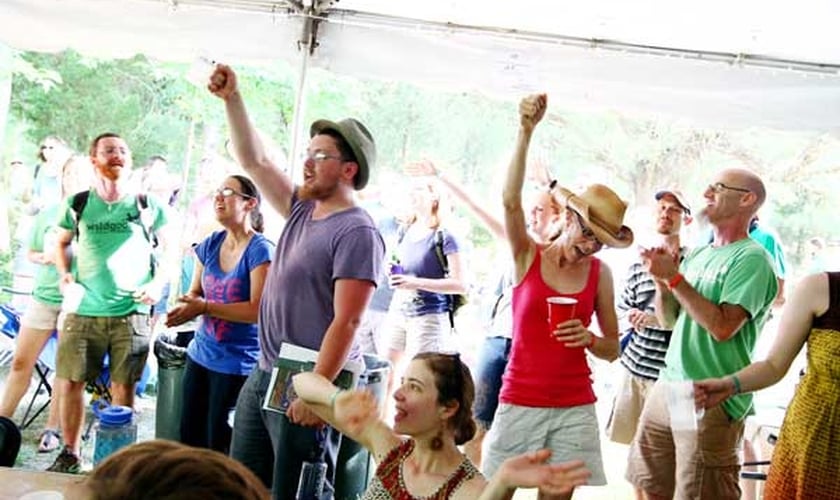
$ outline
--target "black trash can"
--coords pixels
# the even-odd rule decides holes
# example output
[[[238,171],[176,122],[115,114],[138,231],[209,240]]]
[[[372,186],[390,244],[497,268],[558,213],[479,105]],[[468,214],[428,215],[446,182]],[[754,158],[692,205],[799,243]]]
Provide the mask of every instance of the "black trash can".
[[[182,409],[182,399],[183,379],[187,357],[186,347],[194,334],[194,331],[168,333],[157,338],[154,345],[154,351],[158,364],[158,386],[155,421],[155,438],[180,441],[180,424]]]
[[[335,488],[335,500],[356,500],[364,493],[375,472],[375,465],[368,450],[346,436],[342,436],[337,462]],[[359,386],[372,392],[380,406],[384,407],[387,396],[387,383],[390,364],[387,360],[373,355],[364,354],[365,369],[360,378]]]

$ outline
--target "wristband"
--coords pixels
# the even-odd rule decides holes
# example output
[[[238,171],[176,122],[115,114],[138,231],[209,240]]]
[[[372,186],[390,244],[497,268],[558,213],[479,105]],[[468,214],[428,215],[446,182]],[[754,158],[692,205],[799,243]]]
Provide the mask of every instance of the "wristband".
[[[329,406],[330,408],[334,408],[336,399],[338,395],[343,391],[339,388],[332,394],[329,400]]]
[[[205,297],[204,302],[204,310],[202,314],[207,314],[209,310],[209,306],[208,302]]]
[[[668,283],[668,286],[669,290],[672,290],[679,285],[679,283],[683,281],[684,277],[681,273],[677,273]]]
[[[734,395],[741,394],[742,390],[741,384],[739,379],[737,376],[733,375],[731,378],[733,383],[734,389]]]

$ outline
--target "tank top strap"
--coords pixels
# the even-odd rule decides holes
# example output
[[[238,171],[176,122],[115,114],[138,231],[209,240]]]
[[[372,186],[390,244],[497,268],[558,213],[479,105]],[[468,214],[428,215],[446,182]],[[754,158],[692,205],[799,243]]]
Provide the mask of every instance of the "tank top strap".
[[[466,456],[455,472],[439,490],[434,496],[434,500],[445,500],[450,498],[454,492],[458,488],[462,485],[462,483],[471,479],[480,473],[471,461]]]
[[[840,330],[840,272],[827,272],[829,283],[829,306],[826,312],[822,315],[814,319],[812,326],[814,328]]]
[[[389,493],[390,498],[397,499],[402,498],[404,495],[401,478],[401,469],[406,457],[410,454],[414,447],[414,441],[411,439],[407,439],[389,451],[377,468],[376,475],[384,488]]]
[[[600,276],[601,266],[601,262],[598,258],[592,257],[591,260],[589,274],[587,279],[587,283],[586,290],[596,290],[597,295],[598,283]]]

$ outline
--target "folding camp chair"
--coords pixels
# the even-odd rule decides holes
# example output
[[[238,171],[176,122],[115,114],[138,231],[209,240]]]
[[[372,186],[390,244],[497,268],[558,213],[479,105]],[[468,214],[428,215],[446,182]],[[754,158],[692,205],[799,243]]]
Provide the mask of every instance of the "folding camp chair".
[[[54,332],[48,340],[44,348],[36,361],[34,371],[38,378],[38,383],[33,394],[28,403],[21,421],[20,429],[26,429],[49,405],[52,393],[52,387],[49,381],[49,375],[54,370],[55,356],[57,345],[56,333]],[[0,305],[0,318],[2,318],[1,332],[12,340],[16,340],[20,327],[20,314],[9,305]],[[47,393],[47,400],[38,406],[37,402],[39,395]]]
[[[38,358],[34,367],[34,371],[38,379],[38,383],[21,420],[20,429],[27,429],[42,412],[49,407],[52,399],[52,386],[49,380],[51,375],[55,370],[55,362],[57,350],[57,334],[55,330],[47,341]],[[36,402],[39,396],[46,391],[47,399],[37,407]]]

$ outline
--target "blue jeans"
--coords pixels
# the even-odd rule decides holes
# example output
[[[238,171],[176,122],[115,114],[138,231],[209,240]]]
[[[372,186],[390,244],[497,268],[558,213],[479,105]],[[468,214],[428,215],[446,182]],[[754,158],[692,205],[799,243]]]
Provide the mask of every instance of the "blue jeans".
[[[502,378],[510,356],[511,346],[511,339],[503,337],[487,337],[482,345],[477,369],[476,392],[473,413],[475,420],[486,429],[490,429],[498,404],[498,399],[502,384]]]
[[[250,375],[241,390],[237,401],[231,447],[231,457],[242,463],[258,476],[271,491],[273,499],[294,499],[299,479],[302,462],[322,460],[327,463],[325,494],[331,495],[333,490],[337,456],[341,435],[331,427],[320,429],[292,424],[284,414],[262,409],[264,398],[272,374],[257,368]]]

